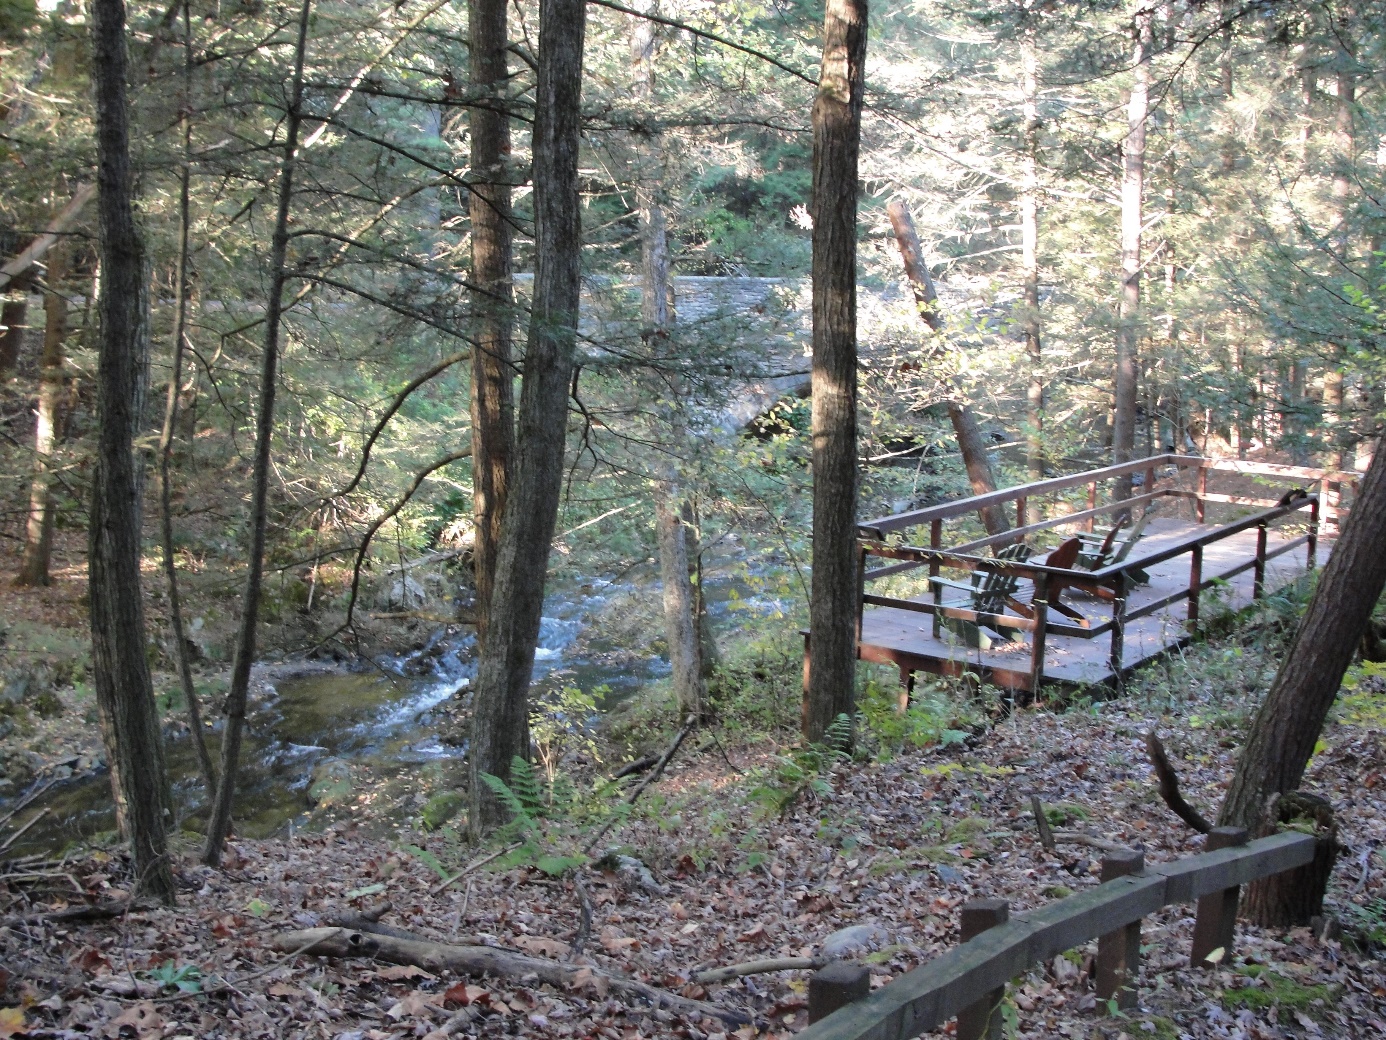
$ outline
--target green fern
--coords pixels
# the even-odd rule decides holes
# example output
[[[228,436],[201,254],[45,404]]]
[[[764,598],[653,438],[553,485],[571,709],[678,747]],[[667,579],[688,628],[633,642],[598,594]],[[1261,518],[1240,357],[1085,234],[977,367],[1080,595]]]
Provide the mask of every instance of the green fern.
[[[517,837],[524,837],[533,833],[538,827],[535,815],[511,787],[498,777],[491,774],[482,774],[482,780],[497,797],[511,814],[511,821],[501,830]]]
[[[545,780],[529,762],[516,755],[511,761],[511,788],[519,801],[531,815],[539,816],[551,801]]]

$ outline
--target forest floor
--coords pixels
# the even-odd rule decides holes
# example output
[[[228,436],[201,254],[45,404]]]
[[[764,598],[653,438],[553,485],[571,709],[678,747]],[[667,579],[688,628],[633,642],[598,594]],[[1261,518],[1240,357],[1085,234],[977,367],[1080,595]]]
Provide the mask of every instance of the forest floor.
[[[441,892],[438,878],[479,854],[446,833],[403,832],[384,841],[347,819],[322,832],[231,844],[224,871],[199,866],[192,848],[180,855],[178,909],[134,909],[107,920],[80,923],[42,915],[90,900],[122,900],[132,881],[122,855],[101,853],[59,863],[10,864],[3,880],[8,904],[0,921],[0,1034],[63,1037],[315,1037],[356,1040],[455,1035],[612,1038],[788,1036],[806,1024],[806,971],[786,971],[704,986],[693,978],[699,970],[757,959],[833,952],[868,962],[878,986],[958,943],[958,906],[972,898],[998,895],[1019,913],[1095,885],[1098,851],[1078,843],[1043,849],[1028,804],[1036,793],[1065,829],[1144,849],[1148,863],[1188,856],[1202,843],[1160,803],[1145,756],[1143,734],[1158,726],[1191,801],[1211,816],[1229,774],[1246,712],[1236,693],[1192,688],[1176,662],[1139,695],[1112,702],[1020,710],[964,740],[866,762],[826,761],[817,773],[768,740],[689,748],[602,843],[643,862],[648,872],[588,862],[579,873],[592,908],[591,939],[573,956],[582,906],[571,868],[537,869],[538,854],[572,854],[596,829],[579,809],[543,822],[525,864],[481,866]],[[1008,1033],[1025,1037],[1361,1037],[1386,1035],[1386,866],[1377,854],[1386,838],[1386,683],[1369,672],[1342,698],[1305,782],[1335,804],[1346,849],[1335,872],[1327,909],[1346,927],[1341,940],[1239,926],[1235,952],[1214,969],[1190,968],[1191,907],[1171,907],[1145,920],[1139,1011],[1111,1018],[1092,993],[1093,942],[1014,981],[1007,1001]],[[468,977],[370,961],[285,954],[274,940],[383,900],[391,907],[383,923],[434,941],[476,943],[589,968],[560,988],[525,977]],[[741,1027],[619,998],[604,975],[631,977],[751,1018]],[[1267,667],[1232,645],[1199,650],[1258,677]]]

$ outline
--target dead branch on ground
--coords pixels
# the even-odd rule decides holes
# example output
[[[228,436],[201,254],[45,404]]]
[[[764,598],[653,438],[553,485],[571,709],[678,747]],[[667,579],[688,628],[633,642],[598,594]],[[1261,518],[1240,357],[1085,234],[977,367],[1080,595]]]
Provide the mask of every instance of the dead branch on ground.
[[[1202,834],[1208,834],[1213,828],[1202,815],[1183,798],[1180,792],[1178,778],[1155,731],[1151,729],[1146,738],[1147,751],[1159,781],[1159,793],[1169,808],[1193,829]]]
[[[742,1012],[683,997],[635,980],[624,978],[591,966],[574,966],[543,958],[513,953],[486,946],[461,946],[420,939],[404,939],[334,928],[318,928],[281,933],[270,940],[276,949],[330,957],[364,957],[399,964],[413,965],[436,974],[445,971],[471,975],[487,975],[516,980],[528,976],[563,990],[571,990],[589,982],[625,998],[636,998],[694,1021],[707,1017],[738,1026],[751,1023],[751,1017]]]

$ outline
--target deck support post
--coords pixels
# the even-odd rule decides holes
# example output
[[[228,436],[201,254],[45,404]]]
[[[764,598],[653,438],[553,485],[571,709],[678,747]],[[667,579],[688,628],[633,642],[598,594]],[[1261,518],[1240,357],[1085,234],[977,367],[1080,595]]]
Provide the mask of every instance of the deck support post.
[[[942,519],[934,519],[930,525],[930,550],[936,553],[940,551],[942,546]],[[932,558],[929,565],[930,586],[934,591],[934,602],[936,607],[941,603],[941,595],[938,588],[931,579],[939,577],[940,567],[937,558]],[[936,639],[941,637],[941,616],[937,608],[932,615],[932,635]]]
[[[1136,1007],[1138,994],[1136,988],[1140,962],[1140,920],[1099,937],[1096,979],[1096,994],[1099,1001],[1115,1000],[1116,1008],[1124,1011]],[[1144,857],[1142,851],[1131,849],[1120,849],[1103,856],[1100,879],[1104,883],[1126,876],[1144,873]]]
[[[1191,552],[1189,587],[1188,625],[1191,632],[1196,628],[1200,611],[1200,597],[1202,580],[1203,546],[1199,544],[1192,547]]]
[[[1129,583],[1125,571],[1116,576],[1113,601],[1113,614],[1109,663],[1113,673],[1113,680],[1118,691],[1123,687],[1124,630]]]
[[[1310,572],[1316,569],[1317,547],[1320,513],[1319,499],[1315,497],[1310,507],[1310,524],[1307,539],[1307,568]]]
[[[1000,1010],[1005,994],[1004,986],[990,992],[960,1012],[957,1019],[956,1040],[1001,1040],[1003,1023]],[[1009,903],[1003,899],[988,898],[969,901],[962,906],[960,914],[961,938],[964,943],[990,929],[1007,923],[1009,916]]]
[[[1207,466],[1201,464],[1198,469],[1196,506],[1195,507],[1197,522],[1201,524],[1205,522],[1205,497],[1207,493],[1207,483],[1208,471]]]
[[[1032,641],[1032,657],[1030,675],[1030,692],[1032,697],[1038,698],[1043,675],[1046,644],[1046,628],[1050,589],[1050,574],[1038,574],[1035,579],[1032,603],[1035,626]]]
[[[1095,480],[1088,483],[1088,498],[1087,507],[1089,511],[1096,509],[1097,503],[1097,483]],[[1085,528],[1088,533],[1094,532],[1094,518],[1090,515],[1085,522]]]
[[[866,997],[870,991],[870,969],[864,966],[846,961],[833,961],[810,977],[808,991],[808,1016],[810,1024],[817,1022],[842,1007]]]
[[[1195,967],[1205,966],[1209,955],[1220,949],[1223,953],[1216,964],[1230,959],[1234,936],[1240,889],[1238,885],[1202,897],[1198,900],[1196,922],[1193,936],[1190,964]],[[1216,827],[1207,835],[1204,851],[1210,852],[1226,848],[1246,845],[1249,838],[1248,829],[1239,827]]]
[[[1264,595],[1266,556],[1268,529],[1267,523],[1263,522],[1258,526],[1255,562],[1253,574],[1253,586],[1252,595],[1253,601],[1258,600]]]
[[[1027,499],[1024,495],[1016,499],[1016,509],[1017,519],[1016,524],[1017,528],[1024,528],[1026,525]],[[1018,538],[1017,541],[1022,540]]]

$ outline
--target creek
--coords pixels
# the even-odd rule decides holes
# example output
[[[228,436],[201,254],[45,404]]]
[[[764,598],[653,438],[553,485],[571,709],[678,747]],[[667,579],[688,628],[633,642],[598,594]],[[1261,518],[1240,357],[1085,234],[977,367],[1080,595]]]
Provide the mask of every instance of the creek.
[[[313,808],[343,797],[353,778],[369,776],[374,786],[411,791],[422,774],[461,780],[466,747],[443,739],[458,709],[463,709],[477,665],[472,631],[439,627],[406,652],[382,655],[349,671],[311,664],[259,666],[244,738],[234,819],[238,835],[255,838],[325,822]],[[600,579],[575,583],[547,597],[534,669],[532,697],[572,685],[588,692],[606,688],[597,705],[602,712],[637,695],[648,684],[669,674],[668,661],[652,652],[650,624],[613,623],[612,615],[635,609],[652,618],[659,616],[632,604],[658,590],[657,577],[620,586]],[[55,782],[15,818],[16,825],[46,807],[50,812],[14,843],[5,855],[58,854],[73,843],[89,842],[111,832],[115,824],[107,771],[103,768]],[[182,727],[168,726],[166,748],[178,827],[200,831],[207,800],[192,744]],[[747,591],[740,581],[709,583],[709,612],[724,632],[733,609],[742,616],[779,612],[782,603]],[[208,743],[216,760],[219,722]]]

